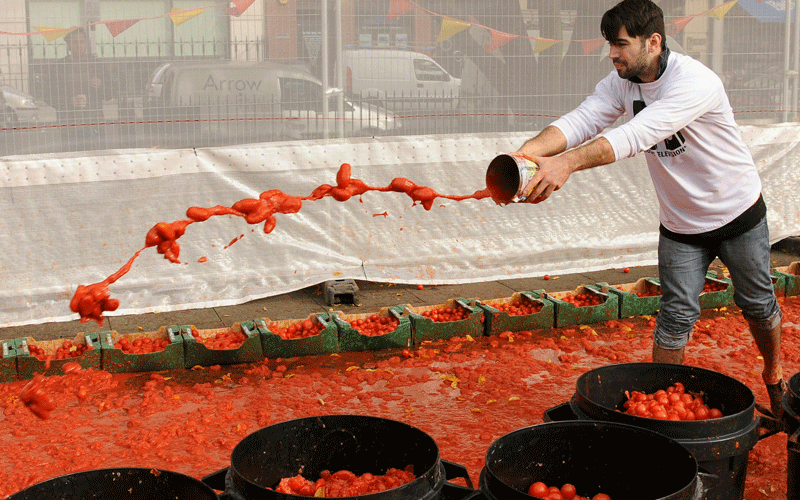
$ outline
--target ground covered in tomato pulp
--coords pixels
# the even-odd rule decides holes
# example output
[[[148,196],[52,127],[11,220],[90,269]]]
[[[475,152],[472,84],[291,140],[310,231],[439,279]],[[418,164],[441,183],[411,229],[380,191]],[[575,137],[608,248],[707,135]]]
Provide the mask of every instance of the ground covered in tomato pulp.
[[[370,415],[407,422],[429,434],[439,446],[441,458],[465,465],[476,485],[487,449],[495,440],[516,429],[541,423],[544,411],[568,400],[574,394],[576,378],[590,369],[614,363],[650,361],[652,318],[638,317],[623,320],[477,339],[461,338],[424,345],[405,353],[399,350],[266,360],[257,364],[135,374],[112,374],[101,371],[85,370],[45,379],[42,386],[56,404],[48,419],[37,419],[18,398],[27,381],[0,384],[0,499],[27,486],[67,473],[109,467],[152,467],[180,472],[198,478],[229,466],[231,451],[242,438],[263,427],[296,418],[328,414]],[[769,404],[760,376],[762,362],[737,308],[705,311],[687,348],[687,364],[717,371],[743,382],[752,389],[758,403]],[[783,433],[761,440],[751,451],[744,499],[786,499],[787,436]],[[786,379],[800,371],[800,297],[780,299],[784,313],[783,356]]]

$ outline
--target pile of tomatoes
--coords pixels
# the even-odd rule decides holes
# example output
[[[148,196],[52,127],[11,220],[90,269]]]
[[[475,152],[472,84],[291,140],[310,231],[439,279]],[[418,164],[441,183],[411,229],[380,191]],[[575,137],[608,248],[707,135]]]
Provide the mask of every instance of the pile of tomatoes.
[[[212,337],[201,337],[199,333],[196,329],[192,329],[192,335],[196,341],[205,345],[208,349],[221,350],[239,349],[247,338],[246,334],[242,332],[231,331],[219,332]]]
[[[587,291],[582,293],[571,293],[559,299],[561,300],[570,303],[577,307],[596,306],[604,303],[605,299],[603,296],[593,293]]]
[[[352,472],[344,470],[333,473],[326,471],[321,472],[320,479],[314,482],[308,480],[299,475],[289,478],[282,478],[275,492],[305,496],[330,498],[351,497],[377,493],[404,485],[416,479],[411,465],[402,470],[393,468],[388,469],[385,475],[375,475],[368,473],[358,476]]]
[[[321,333],[324,328],[322,323],[309,318],[287,326],[289,327],[281,327],[270,325],[269,328],[272,333],[286,339],[294,339],[310,337]]]
[[[76,344],[69,340],[65,340],[56,350],[53,355],[49,356],[45,353],[43,348],[34,344],[28,344],[29,353],[41,360],[46,360],[46,358],[60,360],[81,357],[87,350],[91,350],[95,347],[80,343]]]
[[[577,495],[575,486],[569,483],[564,484],[561,488],[554,486],[548,486],[543,482],[538,481],[533,483],[529,488],[528,495],[539,498],[543,500],[610,500],[609,496],[600,492],[592,497],[585,497]]]
[[[519,300],[515,299],[511,302],[506,302],[491,305],[500,311],[512,316],[532,315],[540,312],[543,308],[543,304],[537,301],[527,301],[523,302]]]
[[[123,336],[114,345],[115,349],[120,349],[127,354],[146,354],[160,351],[166,348],[171,342],[166,338],[154,339],[150,337],[144,337],[131,340],[127,337]]]
[[[659,390],[652,394],[648,394],[638,391],[626,392],[627,399],[623,404],[626,413],[637,416],[666,420],[681,421],[704,420],[723,417],[722,411],[716,408],[711,408],[703,402],[703,394],[695,395],[686,392],[683,383],[677,382],[665,390]]]
[[[724,282],[715,281],[711,280],[706,280],[702,293],[715,292],[727,290],[728,284]]]
[[[350,325],[362,335],[367,336],[381,336],[395,331],[399,325],[399,321],[396,317],[382,316],[374,314],[364,319],[357,319],[349,321]]]
[[[454,307],[442,306],[422,312],[422,316],[435,322],[445,322],[460,321],[466,319],[470,316],[471,312],[465,308],[458,306]]]

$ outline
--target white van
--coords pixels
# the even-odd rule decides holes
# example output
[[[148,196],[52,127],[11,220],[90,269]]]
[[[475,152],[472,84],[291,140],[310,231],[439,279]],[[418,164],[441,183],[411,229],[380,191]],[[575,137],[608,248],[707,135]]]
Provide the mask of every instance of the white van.
[[[386,108],[394,110],[423,109],[452,109],[457,107],[461,80],[450,75],[446,70],[430,57],[425,54],[411,51],[390,49],[355,49],[343,51],[342,56],[346,94],[354,98],[373,99],[383,102]]]
[[[329,95],[328,117],[323,114],[323,94],[321,82],[311,74],[291,66],[268,62],[198,61],[165,63],[154,71],[146,89],[147,101],[145,105],[151,120],[167,125],[166,133],[177,139],[181,147],[228,145],[237,143],[316,138],[323,138],[326,125],[332,135],[337,129],[337,123],[342,122],[345,136],[373,136],[395,131],[400,127],[393,114],[374,106],[359,106],[345,99],[342,116],[337,116],[337,96]]]

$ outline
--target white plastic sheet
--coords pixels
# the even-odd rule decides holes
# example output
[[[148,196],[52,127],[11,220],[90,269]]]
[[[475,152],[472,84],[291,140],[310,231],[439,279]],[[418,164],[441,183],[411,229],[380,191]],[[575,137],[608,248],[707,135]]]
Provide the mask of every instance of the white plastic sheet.
[[[438,198],[429,212],[402,193],[370,192],[341,204],[331,198],[305,202],[299,214],[277,215],[277,228],[270,234],[236,216],[214,217],[205,222],[189,224],[181,243],[180,264],[171,263],[149,247],[136,259],[130,272],[110,286],[111,296],[122,302],[115,315],[230,305],[292,291],[329,280],[350,278],[381,282],[436,284],[476,282],[652,264],[656,262],[658,208],[642,156],[574,174],[566,185],[545,203],[497,206],[489,199],[457,202]],[[157,222],[183,220],[188,207],[226,206],[274,188],[291,195],[307,196],[320,184],[333,184],[340,164],[350,162],[353,176],[375,187],[387,186],[395,177],[403,177],[447,195],[468,195],[485,187],[485,169],[495,155],[516,150],[530,134],[518,133],[258,144],[246,147],[170,151],[136,150],[64,158],[17,157],[4,160],[0,186],[0,326],[76,319],[68,304],[78,285],[98,282],[120,269],[145,243],[145,235]],[[799,156],[799,125],[745,126],[742,130],[762,176],[772,242],[800,233],[800,199],[795,168]]]

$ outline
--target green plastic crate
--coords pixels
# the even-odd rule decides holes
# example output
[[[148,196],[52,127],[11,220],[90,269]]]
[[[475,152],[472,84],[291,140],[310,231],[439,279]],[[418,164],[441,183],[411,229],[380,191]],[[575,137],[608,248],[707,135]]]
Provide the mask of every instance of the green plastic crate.
[[[339,351],[338,336],[338,330],[336,324],[330,320],[330,313],[317,313],[309,315],[308,319],[322,323],[323,328],[319,334],[309,337],[294,339],[286,339],[273,333],[272,329],[276,327],[284,328],[291,325],[299,323],[306,320],[290,320],[272,321],[268,319],[256,320],[256,325],[260,333],[263,355],[268,358],[289,358],[293,357],[335,353]]]
[[[165,327],[161,327],[157,332],[151,332],[127,334],[123,335],[131,341],[146,337],[157,339],[168,338],[170,343],[163,350],[151,353],[135,354],[129,354],[113,346],[124,336],[115,331],[108,331],[99,333],[101,347],[102,365],[103,370],[114,373],[157,371],[172,369],[185,368],[184,342],[181,334],[176,334]]]
[[[657,278],[646,277],[638,280],[634,283],[622,284],[611,286],[605,283],[598,283],[597,286],[606,286],[609,293],[616,295],[618,299],[619,318],[627,318],[635,316],[650,315],[656,314],[660,307],[661,291],[660,284]],[[639,293],[646,294],[655,292],[659,295],[654,295],[638,296]]]
[[[382,308],[375,314],[380,317],[391,317],[396,319],[400,322],[393,331],[377,336],[362,335],[357,329],[352,326],[353,322],[371,317],[374,313],[356,314],[346,315],[340,311],[331,313],[331,318],[338,328],[339,340],[339,347],[342,352],[349,351],[367,351],[396,348],[410,347],[412,340],[412,328],[409,314],[400,306]]]
[[[786,297],[786,281],[787,277],[785,275],[772,271],[771,276],[776,297]]]
[[[183,337],[185,352],[185,367],[190,368],[197,366],[229,365],[259,362],[264,359],[260,335],[253,321],[248,321],[241,323],[236,323],[230,328],[211,329],[199,331],[193,328],[173,327],[173,333],[179,331]],[[210,349],[203,343],[198,341],[193,332],[197,332],[200,338],[209,338],[228,331],[242,332],[247,337],[237,349]]]
[[[478,337],[484,334],[484,310],[479,306],[479,302],[475,299],[457,298],[448,300],[445,304],[416,307],[404,306],[409,313],[411,319],[414,345],[419,345],[424,342],[429,341],[444,340],[454,337]],[[469,314],[464,320],[445,322],[436,322],[424,316],[424,313],[441,307],[466,308]]]
[[[595,285],[584,285],[571,292],[544,293],[547,298],[555,303],[555,327],[561,327],[601,322],[619,318],[618,296],[610,293],[607,288]],[[604,299],[603,303],[593,306],[585,306],[579,307],[564,300],[569,294],[577,295],[585,293],[600,295]]]
[[[484,309],[485,319],[485,336],[495,336],[506,331],[516,332],[538,330],[552,328],[555,323],[554,303],[542,296],[543,290],[516,292],[511,297],[481,301],[479,305]],[[542,307],[538,313],[526,315],[512,315],[497,308],[502,304],[510,304],[516,301],[521,303],[528,302],[540,303]]]
[[[98,370],[102,369],[102,356],[98,332],[81,333],[71,340],[74,345],[83,344],[92,348],[86,350],[81,356],[63,359],[42,360],[30,353],[29,345],[36,345],[44,350],[45,356],[54,354],[58,348],[62,346],[65,339],[42,341],[37,341],[31,337],[18,339],[17,368],[20,379],[31,379],[37,373],[47,376],[64,375],[63,368],[64,364],[71,362],[78,363],[82,368]]]
[[[784,294],[788,297],[800,295],[800,262],[793,262],[788,266],[780,267],[774,269],[773,274],[781,276],[784,281]]]
[[[17,343],[18,339],[2,340],[2,358],[0,358],[0,382],[11,382],[19,380],[17,369]]]
[[[709,292],[704,292],[700,294],[699,299],[700,309],[707,309],[723,308],[733,303],[733,288],[731,280],[715,273],[709,272],[706,277],[706,283],[714,283],[727,286],[724,290]]]

